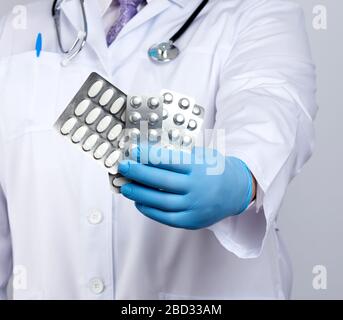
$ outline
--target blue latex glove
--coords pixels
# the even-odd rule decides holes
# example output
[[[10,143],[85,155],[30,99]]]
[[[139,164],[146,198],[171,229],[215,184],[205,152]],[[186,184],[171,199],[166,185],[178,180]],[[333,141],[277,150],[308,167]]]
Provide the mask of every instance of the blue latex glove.
[[[227,217],[239,214],[245,210],[251,201],[252,193],[252,175],[243,161],[233,157],[225,157],[218,152],[210,149],[196,148],[190,153],[154,147],[140,146],[139,149],[134,149],[132,153],[134,158],[139,161],[127,160],[122,161],[119,166],[119,172],[134,182],[124,185],[121,189],[122,194],[129,199],[133,200],[138,210],[148,217],[164,224],[175,227],[189,229],[198,229],[207,227]],[[174,161],[178,159],[182,161]]]

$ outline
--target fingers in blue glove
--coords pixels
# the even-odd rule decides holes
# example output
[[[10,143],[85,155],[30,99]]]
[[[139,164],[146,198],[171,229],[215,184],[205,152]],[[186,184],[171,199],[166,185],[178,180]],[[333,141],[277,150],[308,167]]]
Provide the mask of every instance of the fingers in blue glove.
[[[203,227],[192,223],[191,217],[192,213],[188,211],[174,212],[168,212],[147,206],[136,202],[135,205],[138,210],[147,217],[156,221],[172,227],[179,228],[194,230]]]
[[[158,168],[139,163],[132,160],[125,160],[120,162],[118,169],[120,173],[126,177],[139,183],[150,187],[163,190],[168,192],[180,194],[186,194],[188,190],[190,181],[187,175]]]
[[[192,163],[191,154],[180,150],[173,150],[166,148],[148,145],[146,144],[141,144],[140,146],[133,149],[131,153],[132,158],[138,162],[151,166],[175,172],[186,174],[190,173],[192,168]]]
[[[129,183],[121,187],[121,193],[127,198],[134,201],[142,204],[146,206],[153,207],[161,210],[168,211],[182,211],[187,209],[188,204],[186,200],[185,195],[174,194],[161,191],[141,185],[134,183]]]

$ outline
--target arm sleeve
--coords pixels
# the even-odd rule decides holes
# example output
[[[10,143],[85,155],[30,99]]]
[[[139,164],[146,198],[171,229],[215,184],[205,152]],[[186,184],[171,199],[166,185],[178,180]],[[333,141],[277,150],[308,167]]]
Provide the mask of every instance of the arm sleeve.
[[[315,69],[312,63],[305,26],[303,13],[300,7],[294,3],[276,0],[261,0],[257,1],[245,1],[249,4],[234,22],[238,29],[233,36],[234,40],[228,57],[223,64],[216,101],[216,112],[215,129],[225,129],[225,153],[229,156],[234,156],[245,162],[257,180],[257,199],[243,214],[225,219],[210,227],[223,246],[241,258],[254,258],[260,255],[268,232],[275,223],[277,214],[287,187],[291,180],[301,169],[312,153],[314,136],[313,122],[317,109],[315,98]]]
[[[0,118],[0,300],[7,299],[7,287],[12,271],[12,249],[10,232],[8,216],[7,203],[4,188],[4,147],[2,135],[2,127],[1,116]],[[0,61],[0,84],[2,83],[3,75],[5,68],[4,64]],[[0,44],[2,40],[1,36],[4,25],[4,20],[6,19],[0,17]],[[1,96],[0,98],[0,104],[1,102]]]

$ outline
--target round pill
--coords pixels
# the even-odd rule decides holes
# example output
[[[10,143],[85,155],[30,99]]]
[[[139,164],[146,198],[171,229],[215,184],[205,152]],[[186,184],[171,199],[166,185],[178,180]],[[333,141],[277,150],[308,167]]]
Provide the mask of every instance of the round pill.
[[[153,112],[154,113],[150,113],[148,116],[148,120],[151,125],[153,125],[157,123],[159,119],[159,118],[158,114],[157,114]]]
[[[122,130],[122,125],[120,124],[115,124],[117,125],[113,126],[111,130],[109,131],[108,135],[108,139],[111,141],[115,140],[120,134]]]
[[[175,114],[173,119],[175,124],[178,125],[182,125],[185,121],[185,117],[181,114]]]
[[[112,182],[113,186],[118,188],[124,185],[125,184],[129,183],[129,180],[125,179],[127,178],[121,177],[118,178],[116,177],[115,176]]]
[[[188,124],[188,127],[186,127],[190,130],[195,130],[197,126],[197,122],[193,119],[191,119]]]
[[[164,108],[163,109],[163,120],[167,119],[168,117],[168,110]]]
[[[75,118],[71,118],[67,120],[62,126],[60,130],[63,135],[66,135],[70,133],[74,127],[77,121],[77,119]]]
[[[75,109],[75,115],[77,116],[81,116],[85,113],[88,108],[90,104],[90,100],[86,99],[82,101],[77,105],[77,107]]]
[[[86,118],[86,120],[85,120],[87,124],[91,124],[95,122],[99,116],[101,112],[101,109],[98,107],[95,108],[89,112],[89,113]]]
[[[192,114],[199,115],[201,114],[201,108],[200,110],[199,106],[195,105],[192,112],[194,113]]]
[[[91,135],[87,138],[83,144],[82,148],[86,151],[90,151],[95,145],[98,139],[98,135],[94,134]]]
[[[186,135],[186,137],[185,135],[182,139],[182,144],[183,146],[187,146],[191,145],[192,141],[192,138],[191,137]]]
[[[187,109],[190,105],[190,103],[188,99],[187,98],[184,98],[180,99],[179,103],[179,107],[182,109]]]
[[[95,159],[100,159],[105,155],[108,150],[109,146],[109,143],[105,142],[104,142],[100,144],[95,151],[94,154],[93,153]]]
[[[90,88],[88,92],[89,97],[93,98],[98,95],[101,90],[103,86],[103,81],[99,80],[95,82]]]
[[[138,96],[133,96],[130,101],[131,106],[135,108],[141,107],[140,106],[142,103],[142,98]]]
[[[106,159],[105,162],[105,166],[109,168],[115,165],[118,160],[119,160],[121,153],[119,150],[117,150],[113,151]]]
[[[130,138],[133,139],[137,139],[140,135],[140,130],[136,128],[132,128],[134,129],[130,130]]]
[[[169,139],[174,142],[178,140],[180,137],[180,133],[178,129],[172,129],[174,130],[170,130],[168,134],[169,135]]]
[[[117,98],[112,104],[110,108],[110,112],[113,114],[115,114],[119,112],[124,105],[125,103],[125,98],[121,96]]]
[[[155,97],[151,97],[148,101],[148,106],[152,109],[154,109],[158,107],[159,105],[159,99]]]
[[[129,121],[134,124],[135,124],[141,120],[141,114],[138,112],[133,112],[131,113],[130,113],[129,117]]]
[[[157,142],[159,138],[159,134],[157,130],[155,129],[150,129],[148,132],[148,138],[150,142]]]
[[[103,106],[107,105],[111,99],[114,93],[114,90],[112,89],[107,89],[102,95],[99,101],[99,104]]]
[[[173,99],[173,95],[172,94],[167,92],[167,94],[166,92],[163,96],[164,100],[164,103],[172,103]]]
[[[82,126],[76,130],[72,136],[71,140],[75,143],[79,143],[83,138],[88,130],[87,126]]]
[[[100,121],[97,126],[97,131],[101,133],[102,132],[103,132],[107,129],[111,122],[112,117],[108,115],[104,117],[100,120]]]

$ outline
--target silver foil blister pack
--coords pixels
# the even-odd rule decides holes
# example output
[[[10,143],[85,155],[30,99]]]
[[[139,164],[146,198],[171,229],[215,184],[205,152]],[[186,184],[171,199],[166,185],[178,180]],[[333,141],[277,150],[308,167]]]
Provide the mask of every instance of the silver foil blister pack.
[[[119,142],[124,134],[125,123],[121,120],[125,115],[126,102],[127,98],[125,94],[96,73],[92,73],[85,82],[56,122],[54,126],[57,131],[103,166],[110,174],[117,175],[119,162],[123,156],[122,152],[119,147]]]
[[[127,95],[96,73],[92,73],[85,82],[56,122],[54,126],[59,133],[90,156],[105,168],[109,175],[110,185],[113,191],[120,192],[120,187],[130,181],[117,172],[119,161],[130,157],[130,149],[141,143],[154,144],[169,148],[190,151],[194,145],[203,123],[204,109],[196,104],[193,98],[168,90],[162,90],[159,96]]]
[[[130,158],[130,150],[141,143],[146,143],[155,144],[160,142],[162,130],[162,120],[163,105],[162,98],[158,96],[157,97],[153,96],[128,95],[127,100],[126,111],[125,132],[119,143],[121,150],[123,150],[123,158]],[[111,187],[115,189],[115,190],[119,188],[128,181],[128,180],[120,176],[120,174],[110,174],[109,177]]]
[[[161,138],[162,126],[162,115],[163,105],[161,97],[134,95],[128,95],[125,113],[125,133],[119,142],[119,146],[123,153],[123,158],[130,158],[130,150],[141,143],[152,143],[154,144],[159,142]],[[130,181],[118,174],[109,173],[110,186],[117,191],[123,185]]]
[[[136,95],[128,95],[127,101],[126,114],[126,127],[131,143],[156,143],[160,140],[162,127],[162,115],[163,105],[162,100],[159,96],[155,97],[154,96],[148,97]]]
[[[179,93],[164,89],[160,92],[163,102],[163,109],[162,142],[161,140],[162,146],[176,149],[187,150],[191,150],[194,145],[203,125],[204,109],[196,104],[194,99]]]

